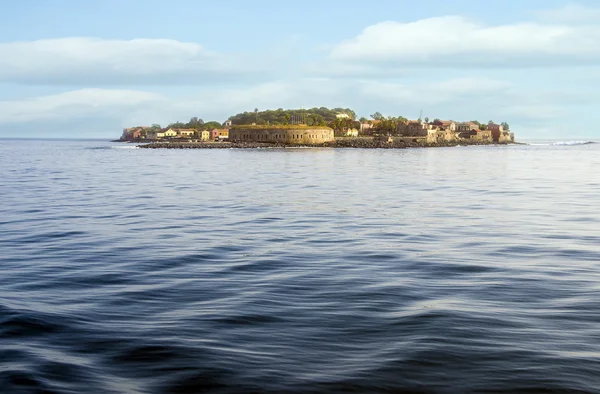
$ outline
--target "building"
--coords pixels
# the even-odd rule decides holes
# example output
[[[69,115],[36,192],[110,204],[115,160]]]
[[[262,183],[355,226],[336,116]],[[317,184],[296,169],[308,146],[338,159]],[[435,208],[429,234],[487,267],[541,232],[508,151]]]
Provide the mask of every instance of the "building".
[[[346,131],[346,136],[349,137],[358,137],[359,133],[359,131],[355,128],[351,128]]]
[[[310,126],[284,127],[277,126],[236,126],[229,130],[229,138],[231,142],[259,142],[270,143],[293,144],[320,144],[335,140],[334,131],[330,127]]]
[[[196,133],[196,130],[194,129],[175,129],[176,132],[178,137],[185,138],[189,138],[193,137]]]
[[[161,139],[165,137],[165,132],[161,131],[150,131],[148,132],[147,133],[147,139],[155,140],[157,139]]]
[[[494,132],[500,132],[500,133],[504,131],[504,127],[501,125],[493,123],[489,123],[486,127],[486,129],[491,131]]]
[[[232,121],[230,119],[226,120],[223,124],[223,128],[231,128],[232,126]]]
[[[210,131],[210,138],[211,140],[215,140],[217,138],[228,138],[229,136],[229,129],[214,129]]]
[[[137,126],[139,127],[127,128],[123,129],[122,137],[119,139],[127,141],[132,141],[142,139],[145,137],[146,130],[150,128],[149,127],[141,126]]]
[[[344,128],[341,130],[335,130],[334,133],[335,137],[358,137],[359,131],[355,128]]]
[[[433,124],[431,125],[437,126],[441,129],[448,130],[453,131],[451,132],[457,131],[457,126],[455,122],[451,120],[441,120],[437,119],[430,123]]]
[[[491,131],[493,140],[496,142],[499,142],[501,136],[504,131],[504,126],[493,123],[489,123],[486,127],[487,130]]]
[[[507,143],[514,142],[515,138],[514,137],[514,133],[509,133],[511,132],[504,130],[506,131],[502,131],[497,137],[499,138],[496,141],[495,137],[497,136],[493,133],[492,132],[492,137],[495,143],[496,142],[503,143]]]
[[[162,131],[163,135],[163,137],[168,138],[172,138],[177,136],[178,134],[176,130],[177,129],[169,128],[167,129]]]
[[[398,125],[398,131],[397,129],[398,134],[402,136],[413,137],[426,137],[428,134],[427,125],[420,120],[410,120],[403,122]]]
[[[457,123],[456,130],[460,133],[469,132],[474,129],[480,130],[479,129],[479,124],[472,122],[462,122],[458,124]]]
[[[469,139],[484,141],[492,141],[492,132],[489,130],[487,130],[473,129]],[[475,133],[472,132],[474,131]]]
[[[201,131],[199,131],[199,136],[201,140],[202,141],[209,141],[210,139],[211,134],[209,131],[205,130]]]
[[[371,135],[373,134],[375,130],[377,125],[382,121],[379,120],[371,120],[373,121],[368,121],[360,124],[360,129],[359,131],[361,135]]]

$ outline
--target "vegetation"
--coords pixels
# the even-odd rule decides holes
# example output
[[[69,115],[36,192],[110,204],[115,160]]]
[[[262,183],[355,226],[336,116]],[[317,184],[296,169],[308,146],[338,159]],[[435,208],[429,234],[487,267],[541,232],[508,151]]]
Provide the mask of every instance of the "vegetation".
[[[211,130],[217,128],[222,128],[222,123],[215,121],[210,121],[205,123],[201,118],[196,117],[192,117],[189,122],[185,123],[181,122],[175,122],[170,124],[165,128],[189,129],[194,129],[200,131],[207,130]],[[159,130],[161,125],[152,125],[157,126]]]
[[[287,125],[233,125],[231,129],[255,130],[270,130],[293,129],[310,129],[316,127],[327,127],[325,126],[320,126],[298,125],[293,125],[289,124]]]
[[[375,120],[383,120],[384,118],[384,116],[379,112],[375,112],[374,114],[370,115],[371,118]]]
[[[259,111],[257,108],[252,112],[248,112],[240,113],[229,118],[233,125],[248,125],[252,124],[261,125],[296,125],[303,124],[309,126],[325,126],[337,119],[337,115],[343,113],[347,114],[353,121],[357,116],[353,110],[346,108],[337,108],[329,109],[325,107],[320,108],[302,109],[283,109]]]
[[[335,108],[317,107],[308,109],[283,109],[259,111],[257,107],[251,112],[244,112],[230,117],[233,127],[244,125],[247,129],[248,125],[256,125],[256,130],[267,127],[278,128],[290,128],[324,126],[330,127],[336,131],[344,131],[350,129],[360,129],[362,123],[373,123],[372,131],[376,134],[396,134],[400,128],[400,124],[408,122],[404,116],[385,116],[378,111],[370,115],[371,120],[361,116],[358,121],[355,112],[348,108]],[[192,129],[199,131],[218,129],[223,127],[222,122],[214,121],[205,122],[200,117],[193,117],[187,122],[175,122],[170,124],[165,128],[184,129]],[[486,130],[488,124],[493,123],[492,119],[486,123],[475,121],[471,121],[479,126],[479,130]],[[156,132],[162,129],[160,124],[154,124],[145,131],[152,131]],[[509,130],[509,124],[502,121],[503,130]],[[349,117],[337,117],[341,114],[345,114]],[[429,122],[430,118],[425,117],[425,122]],[[441,120],[435,117],[434,122]]]
[[[401,116],[395,117],[390,116],[386,117],[381,116],[379,120],[374,127],[374,131],[377,133],[388,134],[396,134],[399,129],[400,124],[407,122],[407,119]]]

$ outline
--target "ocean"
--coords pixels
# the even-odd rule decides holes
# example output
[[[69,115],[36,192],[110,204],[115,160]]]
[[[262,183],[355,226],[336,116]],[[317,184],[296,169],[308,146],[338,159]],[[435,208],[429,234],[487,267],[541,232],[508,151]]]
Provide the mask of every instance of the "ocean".
[[[0,393],[600,393],[600,144],[542,142],[526,145],[387,150],[367,149],[148,150],[131,145],[98,141],[52,140],[0,140]]]

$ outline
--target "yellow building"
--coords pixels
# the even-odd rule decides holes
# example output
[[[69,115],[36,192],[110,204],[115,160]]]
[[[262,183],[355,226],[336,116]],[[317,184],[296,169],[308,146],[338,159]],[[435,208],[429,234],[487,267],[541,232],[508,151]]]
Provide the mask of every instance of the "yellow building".
[[[164,137],[174,137],[178,135],[177,131],[171,128],[170,128],[164,132]]]
[[[163,132],[162,132],[151,131],[147,132],[147,138],[153,140],[163,138],[165,137],[165,133]]]
[[[201,141],[209,141],[210,139],[211,133],[207,130],[203,130],[205,131],[198,132],[200,133],[200,137]]]
[[[192,137],[195,135],[196,131],[195,129],[175,129],[176,133],[177,131],[178,136],[185,137]]]

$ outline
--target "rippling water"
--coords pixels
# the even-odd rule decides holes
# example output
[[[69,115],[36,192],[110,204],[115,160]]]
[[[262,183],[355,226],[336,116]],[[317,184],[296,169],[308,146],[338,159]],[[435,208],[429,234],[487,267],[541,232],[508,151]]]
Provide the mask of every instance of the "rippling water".
[[[55,393],[420,392],[427,393],[482,392],[600,392],[600,145],[551,145],[389,150],[146,150],[97,141],[0,141],[0,393]]]

